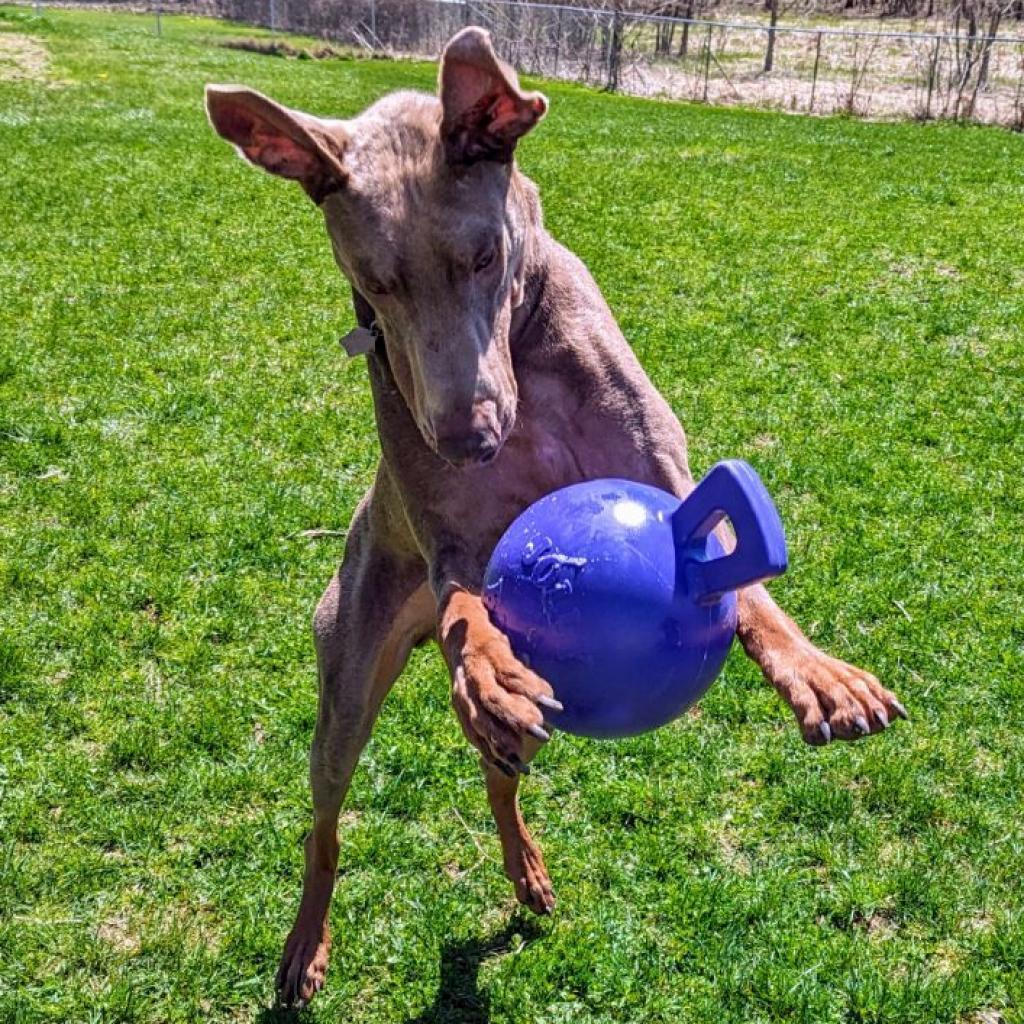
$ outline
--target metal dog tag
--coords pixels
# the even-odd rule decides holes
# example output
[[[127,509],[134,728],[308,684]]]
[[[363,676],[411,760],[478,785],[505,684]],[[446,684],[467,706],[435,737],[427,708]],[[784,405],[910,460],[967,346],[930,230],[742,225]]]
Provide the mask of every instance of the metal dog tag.
[[[356,327],[341,338],[339,342],[349,357],[354,357],[368,353],[374,348],[376,341],[375,333],[368,328]]]

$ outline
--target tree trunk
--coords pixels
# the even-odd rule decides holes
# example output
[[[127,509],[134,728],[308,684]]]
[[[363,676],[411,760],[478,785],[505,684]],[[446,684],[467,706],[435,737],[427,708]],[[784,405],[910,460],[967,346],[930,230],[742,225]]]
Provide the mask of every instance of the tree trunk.
[[[770,20],[767,39],[767,44],[763,69],[764,73],[769,73],[773,70],[774,62],[774,53],[776,37],[776,28],[778,20],[778,0],[767,0],[770,12]]]
[[[1002,13],[997,7],[992,14],[987,37],[982,44],[982,54],[975,93],[979,90],[987,89],[990,67],[990,62],[994,36],[998,35]]]
[[[687,20],[682,27],[681,40],[678,55],[679,59],[685,59],[688,52],[688,45],[690,26],[689,21],[694,18],[694,0],[688,0],[688,2],[684,15]]]
[[[608,35],[607,66],[607,91],[614,92],[618,90],[620,73],[623,29],[623,22],[621,8],[621,0],[615,0],[611,18],[611,26]]]

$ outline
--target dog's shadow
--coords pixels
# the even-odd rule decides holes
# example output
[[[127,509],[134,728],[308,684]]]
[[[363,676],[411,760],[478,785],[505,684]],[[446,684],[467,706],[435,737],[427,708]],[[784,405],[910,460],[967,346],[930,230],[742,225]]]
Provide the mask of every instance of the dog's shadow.
[[[487,959],[512,952],[514,940],[518,948],[538,937],[542,932],[536,922],[517,913],[501,931],[483,939],[477,937],[445,944],[441,952],[439,988],[433,1004],[416,1016],[408,1019],[404,1024],[490,1024],[489,996],[479,987],[479,973],[481,965]]]
[[[537,923],[517,912],[503,929],[487,937],[476,937],[446,943],[441,950],[439,987],[433,1004],[414,1017],[409,1018],[402,1024],[490,1024],[489,995],[479,987],[479,974],[481,966],[485,960],[512,952],[542,935],[542,930]],[[268,1007],[259,1017],[260,1024],[297,1024],[316,1020],[315,1008],[297,1013]]]

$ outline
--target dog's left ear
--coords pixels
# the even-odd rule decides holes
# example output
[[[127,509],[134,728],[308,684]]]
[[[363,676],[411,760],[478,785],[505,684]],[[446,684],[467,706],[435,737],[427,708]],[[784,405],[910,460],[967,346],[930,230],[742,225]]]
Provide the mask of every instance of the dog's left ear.
[[[547,112],[547,100],[540,92],[524,92],[520,87],[516,72],[496,55],[488,33],[479,27],[467,27],[451,39],[442,55],[439,88],[443,111],[441,130],[448,162],[455,164],[470,164],[484,159],[507,163],[511,161],[516,144]]]

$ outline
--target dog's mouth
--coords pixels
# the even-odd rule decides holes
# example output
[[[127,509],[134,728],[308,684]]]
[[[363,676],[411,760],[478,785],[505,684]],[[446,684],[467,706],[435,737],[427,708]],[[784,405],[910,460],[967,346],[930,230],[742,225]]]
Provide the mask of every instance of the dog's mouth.
[[[500,454],[514,425],[514,416],[504,416],[499,419],[492,416],[490,423],[475,430],[465,430],[449,433],[439,433],[429,428],[421,430],[422,436],[431,450],[452,467],[462,469],[474,469],[483,468],[493,464]]]
[[[422,437],[428,447],[450,466],[462,469],[481,468],[492,464],[499,456],[516,423],[516,402],[500,404],[492,398],[474,404],[472,411],[444,414],[431,419],[417,417],[417,423]]]
[[[431,445],[434,451],[447,463],[455,468],[463,469],[482,468],[492,464],[497,458],[504,446],[506,438],[504,433],[496,437],[478,438],[472,435],[458,439],[441,439]]]

